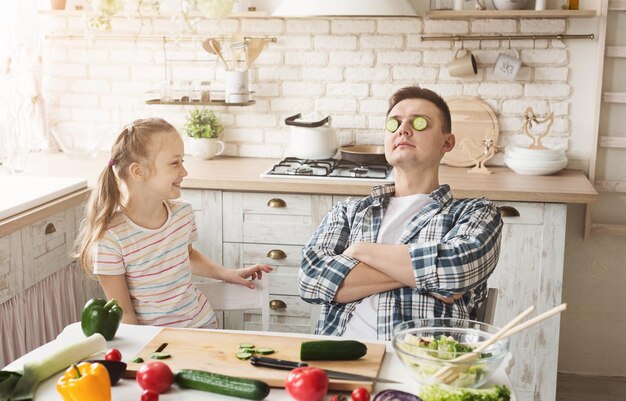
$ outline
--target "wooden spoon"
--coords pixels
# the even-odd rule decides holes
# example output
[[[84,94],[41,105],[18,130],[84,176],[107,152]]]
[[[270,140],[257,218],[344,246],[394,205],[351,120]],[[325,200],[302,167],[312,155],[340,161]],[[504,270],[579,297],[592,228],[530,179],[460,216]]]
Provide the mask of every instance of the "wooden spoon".
[[[223,64],[226,71],[230,71],[228,64],[223,57],[221,51],[221,45],[216,39],[210,38],[206,39],[202,42],[202,47],[208,52],[217,55]]]
[[[259,38],[250,38],[248,42],[247,51],[246,65],[246,69],[249,69],[252,64],[258,57],[264,49],[266,45],[266,40]]]

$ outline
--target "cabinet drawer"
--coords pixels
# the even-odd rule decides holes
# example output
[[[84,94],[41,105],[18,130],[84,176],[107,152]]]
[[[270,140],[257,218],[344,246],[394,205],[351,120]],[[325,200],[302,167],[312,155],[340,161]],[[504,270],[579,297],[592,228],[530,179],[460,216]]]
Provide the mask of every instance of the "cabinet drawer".
[[[24,288],[28,288],[53,273],[71,263],[73,259],[71,258],[70,253],[73,244],[70,243],[74,237],[68,233],[66,219],[69,215],[74,221],[75,218],[74,213],[61,212],[48,218],[33,224],[27,227],[22,230],[22,243],[24,270]],[[73,220],[69,225],[74,226]]]
[[[545,204],[541,203],[515,202],[493,202],[500,208],[500,212],[503,217],[504,224],[529,224],[534,225],[539,224],[543,224],[544,216],[544,210]]]
[[[268,280],[270,285],[269,290],[270,294],[291,295],[298,296],[297,276],[301,260],[301,247],[297,246],[266,244],[224,243],[224,247],[223,251],[225,264],[229,267],[249,266],[258,263],[267,264],[273,266],[274,270],[263,278]]]
[[[18,231],[0,238],[0,304],[21,292],[23,288],[23,273],[20,231]]]
[[[268,243],[276,243],[292,245],[304,245],[316,229],[324,214],[331,208],[331,198],[327,196],[245,193],[223,192],[224,214],[224,241],[237,242]]]

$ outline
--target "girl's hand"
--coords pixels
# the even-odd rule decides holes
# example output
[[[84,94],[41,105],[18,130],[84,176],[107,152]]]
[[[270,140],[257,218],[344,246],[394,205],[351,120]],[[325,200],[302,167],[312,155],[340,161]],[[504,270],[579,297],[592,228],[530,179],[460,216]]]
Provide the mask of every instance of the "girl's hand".
[[[227,273],[226,271],[224,281],[245,286],[249,288],[254,289],[255,287],[251,280],[260,279],[262,278],[262,272],[269,273],[274,269],[271,266],[262,264],[255,264],[255,265],[248,267],[237,269],[227,269]]]

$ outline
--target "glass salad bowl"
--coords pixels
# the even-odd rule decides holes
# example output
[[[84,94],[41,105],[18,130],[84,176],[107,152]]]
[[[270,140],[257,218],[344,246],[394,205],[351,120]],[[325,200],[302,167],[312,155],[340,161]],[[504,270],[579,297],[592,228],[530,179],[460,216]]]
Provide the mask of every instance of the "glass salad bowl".
[[[476,388],[482,386],[499,367],[502,363],[509,351],[509,343],[508,339],[501,340],[485,349],[478,357],[462,362],[450,362],[455,358],[465,355],[484,341],[488,339],[500,329],[494,326],[471,320],[451,318],[428,318],[404,322],[394,327],[392,344],[398,356],[407,368],[414,379],[421,384],[425,385],[443,383],[456,387],[463,387]],[[450,366],[443,375],[440,369],[446,366]],[[447,376],[444,380],[441,376]]]

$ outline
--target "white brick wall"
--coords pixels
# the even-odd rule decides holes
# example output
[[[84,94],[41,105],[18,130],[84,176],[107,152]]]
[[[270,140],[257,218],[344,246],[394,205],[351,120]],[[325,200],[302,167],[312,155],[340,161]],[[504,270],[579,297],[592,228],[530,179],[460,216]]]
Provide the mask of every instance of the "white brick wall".
[[[138,39],[134,39],[141,23],[137,20],[114,17],[112,33],[130,36],[128,40],[106,39],[106,33],[96,31],[97,40],[49,38],[44,53],[44,89],[51,123],[110,124],[113,135],[121,126],[134,119],[149,116],[163,116],[181,129],[190,107],[145,105],[144,100],[156,97],[167,67],[168,74],[173,80],[212,81],[217,88],[223,88],[224,68],[215,56],[202,49],[201,41],[208,37],[227,38],[236,33],[248,36],[276,37],[278,41],[269,44],[250,70],[250,85],[257,103],[249,107],[213,107],[224,123],[225,154],[247,157],[281,157],[287,155],[290,141],[289,128],[284,125],[284,118],[295,113],[315,111],[331,115],[341,144],[382,144],[384,120],[388,97],[401,86],[419,84],[434,90],[446,97],[460,95],[479,96],[493,107],[499,118],[501,133],[498,145],[503,146],[518,140],[522,122],[521,114],[528,105],[541,114],[551,111],[555,114],[552,143],[567,146],[571,129],[570,114],[572,92],[570,56],[567,42],[540,40],[513,41],[511,46],[519,50],[524,63],[515,81],[500,81],[493,78],[492,70],[497,56],[509,46],[508,41],[465,41],[464,46],[474,53],[479,63],[478,76],[461,79],[449,76],[446,67],[461,44],[450,41],[421,41],[421,34],[454,34],[573,33],[568,20],[480,19],[469,21],[402,18],[314,19],[260,19],[192,20],[200,35],[194,40],[177,40],[177,34],[190,35],[183,22],[160,17],[146,17]],[[82,35],[86,24],[80,15],[63,16],[51,15],[47,25],[51,33]],[[224,56],[230,61],[229,42],[223,42]],[[160,36],[168,37],[164,52]],[[151,35],[158,40],[148,40],[141,35]]]

